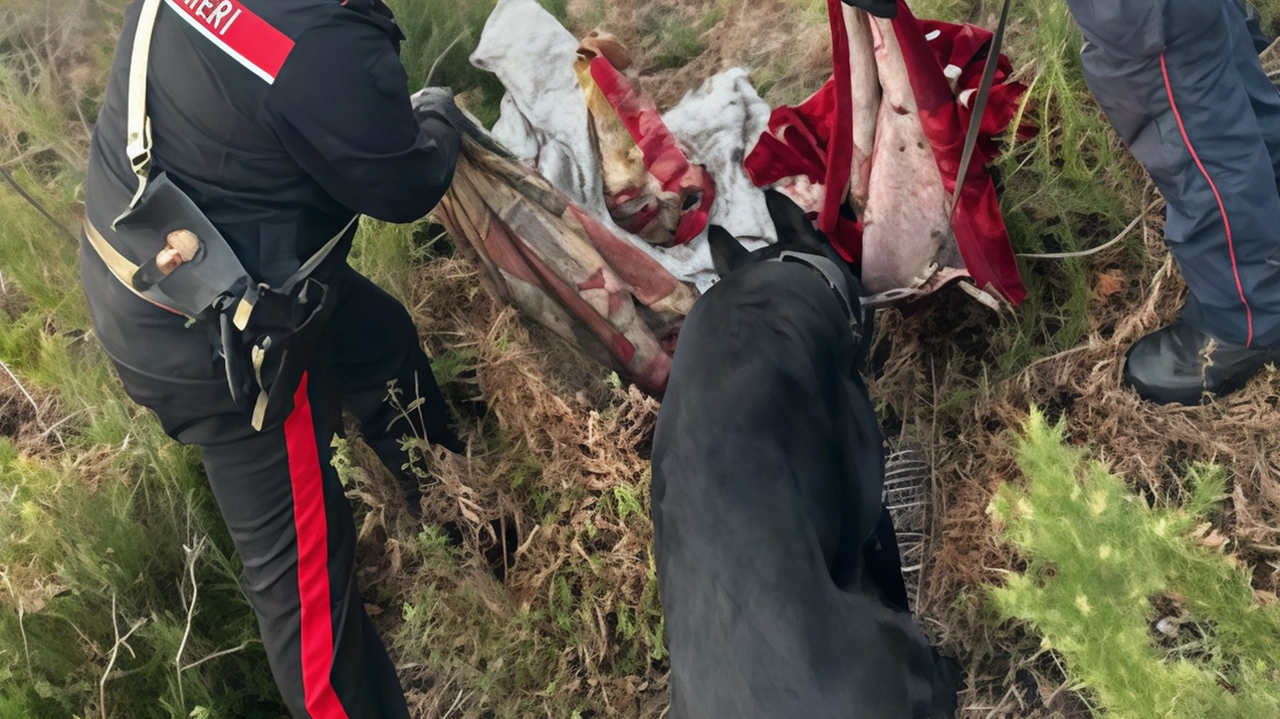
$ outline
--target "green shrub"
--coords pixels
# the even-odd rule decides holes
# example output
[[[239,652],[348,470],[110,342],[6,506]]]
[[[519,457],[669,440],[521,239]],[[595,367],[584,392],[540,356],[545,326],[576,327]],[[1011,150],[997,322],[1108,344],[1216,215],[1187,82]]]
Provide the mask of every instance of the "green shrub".
[[[1183,507],[1151,507],[1099,463],[1086,461],[1081,450],[1064,446],[1065,427],[1051,427],[1037,411],[1018,447],[1018,463],[1027,478],[1027,488],[1003,487],[989,510],[1004,527],[1001,536],[1026,558],[1026,571],[1010,576],[1005,585],[990,592],[1002,616],[1026,622],[1043,637],[1043,646],[1064,656],[1073,680],[1093,694],[1111,718],[1255,719],[1280,715],[1280,606],[1261,606],[1250,587],[1248,570],[1219,549],[1223,544],[1209,523],[1226,491],[1221,470],[1197,466],[1187,477],[1188,500]]]

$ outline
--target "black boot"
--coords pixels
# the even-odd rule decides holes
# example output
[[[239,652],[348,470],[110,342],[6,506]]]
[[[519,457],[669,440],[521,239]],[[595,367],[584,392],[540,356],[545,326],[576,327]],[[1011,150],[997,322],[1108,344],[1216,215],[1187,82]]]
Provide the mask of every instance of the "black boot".
[[[1206,394],[1219,398],[1239,390],[1267,363],[1280,362],[1280,348],[1251,348],[1215,339],[1194,328],[1183,320],[1178,321],[1139,340],[1129,351],[1125,369],[1125,383],[1135,389],[1144,399],[1164,405],[1171,404],[1196,405],[1202,403]]]

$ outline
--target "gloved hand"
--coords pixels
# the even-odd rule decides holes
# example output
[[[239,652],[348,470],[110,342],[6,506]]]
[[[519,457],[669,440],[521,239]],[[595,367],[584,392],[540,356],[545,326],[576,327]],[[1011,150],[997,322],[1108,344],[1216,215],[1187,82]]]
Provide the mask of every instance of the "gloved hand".
[[[892,19],[896,18],[898,10],[898,5],[896,0],[843,0],[844,3],[853,7],[860,8],[877,17],[888,19]]]
[[[457,129],[460,125],[464,126],[470,122],[461,109],[457,106],[453,92],[449,88],[441,87],[429,87],[421,90],[412,96],[411,101],[414,113],[420,123],[429,118],[437,119]]]
[[[500,144],[487,132],[476,118],[456,104],[454,94],[449,88],[439,87],[428,87],[415,93],[411,98],[412,107],[418,122],[429,135],[442,130],[456,133],[473,141],[486,150],[505,158],[514,159],[509,150]]]

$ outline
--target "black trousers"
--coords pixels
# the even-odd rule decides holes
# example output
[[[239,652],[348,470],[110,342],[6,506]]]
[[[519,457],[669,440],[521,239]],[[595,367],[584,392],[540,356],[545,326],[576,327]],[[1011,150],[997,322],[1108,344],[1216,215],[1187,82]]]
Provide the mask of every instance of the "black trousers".
[[[683,328],[655,438],[652,499],[656,562],[672,664],[672,719],[737,719],[791,717],[882,719],[931,719],[955,714],[958,673],[951,662],[939,658],[910,617],[891,525],[883,508],[883,445],[874,410],[856,370],[858,348],[835,295],[812,270],[794,264],[767,263],[748,266],[726,278],[699,301]]]
[[[81,250],[82,275],[98,332],[132,399],[154,412],[172,438],[201,448],[211,488],[244,566],[242,585],[255,611],[274,676],[292,716],[304,719],[408,718],[408,712],[395,667],[366,615],[354,574],[356,531],[350,506],[331,461],[331,440],[341,431],[344,406],[361,422],[367,442],[410,489],[417,487],[400,442],[403,436],[424,436],[439,444],[454,441],[445,404],[406,309],[370,281],[344,265],[325,280],[338,299],[326,336],[295,395],[295,407],[284,423],[257,432],[232,403],[222,364],[202,327],[185,328],[185,319],[143,302],[110,276],[94,252]],[[385,401],[391,381],[401,391],[404,407],[421,397],[423,406],[405,417]]]

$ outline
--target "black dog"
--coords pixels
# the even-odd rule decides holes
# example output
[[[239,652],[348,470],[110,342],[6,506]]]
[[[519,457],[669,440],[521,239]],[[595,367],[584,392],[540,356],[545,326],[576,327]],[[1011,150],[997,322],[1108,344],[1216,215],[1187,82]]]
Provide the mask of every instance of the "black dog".
[[[910,617],[891,523],[881,501],[884,478],[883,440],[867,392],[855,369],[864,360],[866,325],[858,306],[859,283],[792,202],[773,193],[768,202],[783,241],[763,251],[749,254],[725,231],[713,227],[712,247],[723,280],[700,300],[684,326],[655,440],[652,500],[657,566],[671,655],[672,718],[677,719],[851,717],[866,719],[934,719],[955,714],[958,673],[953,663],[939,658]]]

